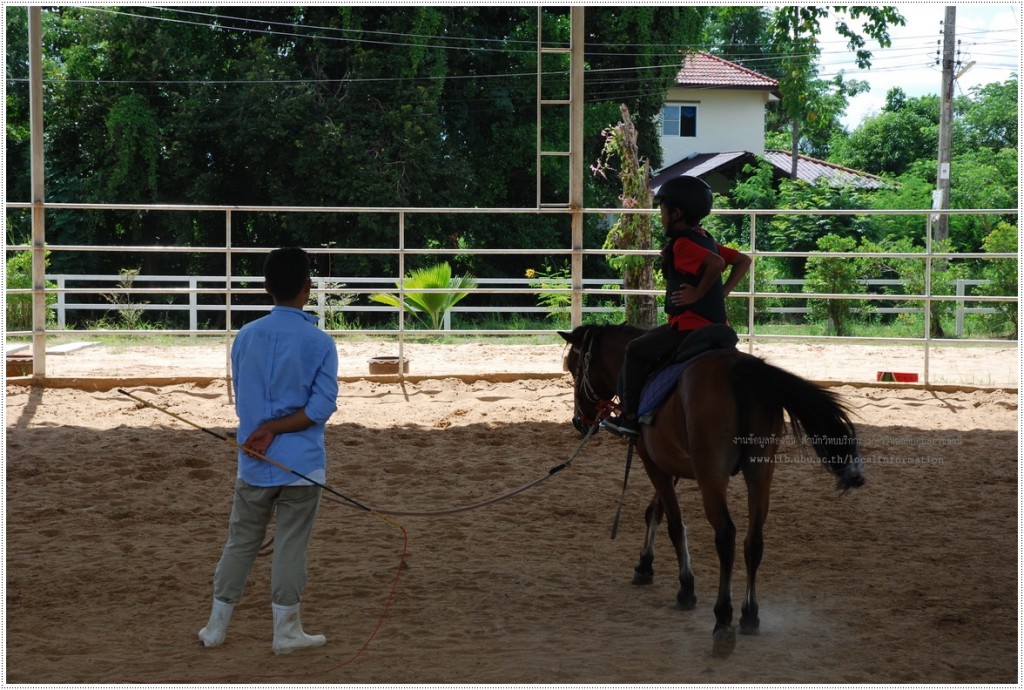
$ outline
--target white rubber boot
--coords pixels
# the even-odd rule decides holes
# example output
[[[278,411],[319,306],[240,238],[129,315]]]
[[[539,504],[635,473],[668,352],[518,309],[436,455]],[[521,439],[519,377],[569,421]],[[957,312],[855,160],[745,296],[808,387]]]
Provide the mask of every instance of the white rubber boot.
[[[235,605],[214,599],[211,612],[210,618],[206,626],[199,631],[198,636],[206,647],[217,647],[225,642],[226,630]]]
[[[326,637],[322,635],[308,635],[302,629],[300,617],[300,605],[285,606],[272,603],[274,624],[273,653],[278,654],[285,654],[296,650],[322,646],[326,644]]]

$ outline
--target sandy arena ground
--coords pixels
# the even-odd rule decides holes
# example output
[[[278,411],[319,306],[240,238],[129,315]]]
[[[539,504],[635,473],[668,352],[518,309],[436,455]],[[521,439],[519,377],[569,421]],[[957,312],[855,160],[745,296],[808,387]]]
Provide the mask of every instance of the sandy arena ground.
[[[692,482],[679,485],[699,589],[695,612],[672,609],[677,584],[670,544],[662,528],[653,587],[631,585],[650,487],[639,466],[632,473],[617,540],[608,534],[622,486],[624,443],[604,433],[594,438],[569,467],[520,494],[481,509],[445,515],[386,519],[325,501],[314,535],[303,613],[305,628],[328,636],[327,647],[278,657],[270,651],[269,558],[258,560],[223,647],[207,651],[195,636],[208,615],[212,572],[223,544],[235,470],[233,452],[225,443],[117,393],[118,385],[220,434],[233,431],[235,420],[225,381],[154,385],[155,377],[224,376],[224,348],[202,345],[169,351],[93,348],[47,358],[50,376],[79,379],[77,388],[34,387],[8,382],[6,396],[6,681],[12,683],[334,684],[459,683],[743,683],[1018,683],[1018,403],[1016,391],[950,386],[939,389],[842,385],[835,388],[854,410],[867,463],[868,486],[840,497],[828,476],[812,463],[779,464],[760,577],[761,634],[741,637],[730,659],[709,656],[718,565],[711,533]],[[409,345],[410,381],[367,380],[366,357],[394,353],[393,348],[340,341],[343,375],[340,409],[328,426],[329,484],[377,509],[442,511],[497,497],[540,478],[571,455],[580,439],[569,424],[573,398],[558,346]],[[760,351],[772,362],[816,380],[873,381],[875,370],[922,371],[914,350],[822,345]],[[948,348],[953,354],[932,353],[934,382],[1017,386],[1016,348]],[[741,481],[734,481],[731,508],[742,541],[747,516]],[[735,571],[734,595],[742,596],[742,558]],[[786,448],[789,457],[807,457],[809,448]]]

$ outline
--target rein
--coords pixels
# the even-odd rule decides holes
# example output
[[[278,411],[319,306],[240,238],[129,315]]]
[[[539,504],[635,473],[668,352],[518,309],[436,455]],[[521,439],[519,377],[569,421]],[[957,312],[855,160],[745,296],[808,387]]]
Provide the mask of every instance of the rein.
[[[574,377],[578,383],[575,404],[575,411],[578,419],[590,427],[589,435],[598,428],[600,421],[614,413],[621,413],[623,408],[612,400],[602,399],[595,391],[589,376],[596,336],[589,330],[584,337]],[[614,540],[617,535],[621,513],[624,503],[636,440],[629,439],[622,490],[618,502],[611,529],[610,538]],[[596,406],[596,419],[592,419],[583,413],[580,403],[581,396]]]
[[[635,444],[635,440],[630,439],[628,443],[627,456],[625,466],[625,471],[622,490],[613,521],[610,537],[613,541],[616,537],[620,521],[620,517],[624,502],[633,456]]]

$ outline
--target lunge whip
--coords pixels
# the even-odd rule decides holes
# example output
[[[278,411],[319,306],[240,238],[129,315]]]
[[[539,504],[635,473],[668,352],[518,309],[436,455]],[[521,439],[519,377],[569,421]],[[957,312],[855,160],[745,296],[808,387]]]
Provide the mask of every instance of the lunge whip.
[[[118,392],[146,406],[172,417],[185,424],[197,429],[227,443],[233,447],[261,460],[267,462],[312,484],[356,507],[368,512],[375,512],[372,508],[350,497],[345,495],[325,484],[317,481],[267,456],[237,442],[236,440],[195,423],[166,409],[126,391],[126,390],[118,388]]]

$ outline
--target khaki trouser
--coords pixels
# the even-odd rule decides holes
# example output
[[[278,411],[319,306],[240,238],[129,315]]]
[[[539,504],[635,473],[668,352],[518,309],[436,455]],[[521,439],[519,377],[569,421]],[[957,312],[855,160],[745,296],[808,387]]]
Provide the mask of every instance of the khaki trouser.
[[[286,606],[298,604],[307,581],[306,555],[322,489],[317,486],[286,486],[264,487],[251,486],[239,478],[236,482],[228,538],[214,576],[214,598],[229,603],[236,603],[241,599],[247,579],[275,508],[277,512],[271,574],[271,603]]]

